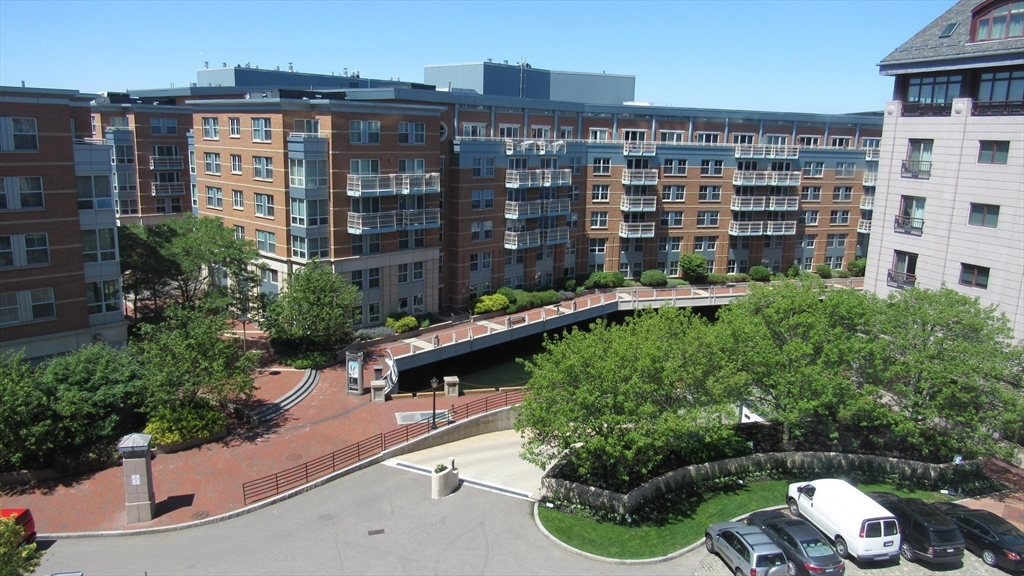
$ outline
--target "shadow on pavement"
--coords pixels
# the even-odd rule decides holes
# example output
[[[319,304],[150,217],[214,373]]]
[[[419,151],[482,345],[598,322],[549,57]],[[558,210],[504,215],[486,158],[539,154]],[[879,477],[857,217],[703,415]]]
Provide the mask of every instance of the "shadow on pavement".
[[[0,494],[11,497],[18,496],[22,496],[34,494],[49,495],[55,492],[60,487],[68,488],[90,479],[107,467],[102,469],[68,476],[51,480],[32,482],[24,484],[0,486]]]
[[[162,501],[155,503],[154,519],[164,515],[179,509],[193,506],[195,494],[187,494],[181,495],[170,496]]]

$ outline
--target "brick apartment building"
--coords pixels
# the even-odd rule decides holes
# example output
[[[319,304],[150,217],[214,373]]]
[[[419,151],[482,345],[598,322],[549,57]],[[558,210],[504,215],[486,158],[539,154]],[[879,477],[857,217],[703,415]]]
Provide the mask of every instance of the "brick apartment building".
[[[90,102],[97,96],[70,90],[0,87],[0,352],[23,349],[27,357],[35,359],[69,351],[98,340],[121,346],[126,340],[126,325],[123,315],[115,216],[110,185],[111,147],[90,138]]]

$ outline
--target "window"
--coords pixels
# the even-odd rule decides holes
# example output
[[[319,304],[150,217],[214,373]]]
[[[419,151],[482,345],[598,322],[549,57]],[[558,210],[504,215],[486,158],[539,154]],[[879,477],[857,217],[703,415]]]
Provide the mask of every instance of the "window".
[[[836,178],[850,178],[854,177],[855,171],[855,163],[845,162],[838,162],[836,166]]]
[[[398,159],[398,172],[402,174],[425,174],[425,159]]]
[[[1024,100],[1024,70],[1017,70],[1013,71],[984,73],[981,75],[977,100],[983,102],[1000,102]]]
[[[328,258],[330,255],[329,237],[312,237],[308,238],[294,235],[291,237],[292,243],[292,257],[301,259]]]
[[[493,177],[495,173],[494,158],[476,158],[472,160],[472,176],[477,178],[486,177]]]
[[[787,146],[789,136],[784,134],[765,134],[761,142],[762,143],[771,146]]]
[[[1009,141],[980,141],[978,163],[993,164],[1007,164],[1008,160]]]
[[[350,144],[380,144],[380,121],[370,121],[352,120],[350,123]]]
[[[694,239],[694,252],[705,251],[715,251],[717,248],[717,236],[696,236]]]
[[[803,176],[806,177],[818,178],[823,177],[824,162],[809,162],[804,164],[803,169]]]
[[[481,210],[493,208],[494,202],[494,190],[473,190],[471,194],[471,208],[474,210]]]
[[[834,187],[832,196],[833,202],[848,202],[852,200],[853,188],[846,186],[841,187]]]
[[[242,190],[232,190],[232,202],[233,208],[239,210],[244,209],[244,194]]]
[[[567,127],[563,126],[559,127],[558,134],[559,139],[567,140],[571,140],[573,137],[573,131],[574,131],[572,127]]]
[[[425,144],[425,123],[421,122],[398,122],[398,138],[400,144]]]
[[[252,126],[252,142],[272,142],[271,118],[252,118],[251,122]]]
[[[317,119],[295,119],[293,124],[294,128],[294,132],[300,134],[319,135],[320,131],[320,121]]]
[[[424,276],[424,262],[414,262],[412,266],[412,280],[415,281],[419,280],[423,280]],[[490,267],[490,253],[486,253],[487,258],[486,262],[487,264],[486,268],[489,269]]]
[[[237,240],[245,240],[245,226],[235,225],[234,228],[234,238]]]
[[[1005,38],[1024,36],[1024,2],[1016,1],[1005,3],[975,18],[973,41],[995,40]]]
[[[683,226],[684,216],[684,211],[662,211],[660,217],[660,224],[664,227],[679,227]]]
[[[609,192],[610,188],[609,185],[593,185],[591,193],[591,200],[594,202],[609,202]]]
[[[471,223],[471,240],[475,241],[482,240],[488,240],[493,238],[493,221],[480,221]]]
[[[463,123],[463,137],[476,138],[487,137],[487,125],[483,123]]]
[[[720,160],[701,160],[701,176],[722,176],[724,161]]]
[[[113,202],[111,195],[110,177],[105,175],[98,175],[94,176],[76,176],[78,203],[79,210],[100,210],[113,208]]]
[[[380,268],[370,268],[368,271],[368,289],[380,288]]]
[[[357,270],[350,273],[350,283],[359,290],[362,291],[364,287],[363,283],[363,279],[364,273],[362,270]]]
[[[218,175],[221,173],[220,153],[205,152],[204,155],[204,167],[206,173]]]
[[[44,208],[43,185],[41,176],[4,177],[0,176],[0,210],[11,210]]]
[[[816,226],[818,223],[818,211],[815,210],[811,211],[801,211],[799,215],[798,222],[799,224],[803,224],[809,226]]]
[[[713,145],[718,144],[719,140],[719,133],[701,132],[696,132],[696,143],[704,145]]]
[[[274,213],[273,196],[268,194],[256,193],[254,197],[255,214],[258,216],[272,218],[274,217]]]
[[[240,118],[235,117],[231,117],[229,120],[229,136],[233,138],[239,138],[241,135]]]
[[[480,254],[481,258],[481,269],[486,270],[490,270],[492,267],[492,252],[485,252]]]
[[[150,123],[152,135],[177,135],[177,120],[173,118],[151,118]]]
[[[611,163],[610,165],[611,158],[594,158],[592,166],[594,175],[610,175],[611,171],[610,170]]]
[[[223,204],[222,189],[218,187],[214,187],[206,186],[206,195],[207,207],[218,209],[223,209]]]
[[[931,166],[931,159],[933,140],[920,140],[912,139],[908,141],[908,149],[907,158],[902,162],[901,171],[901,177],[920,178],[930,178]]]
[[[197,209],[199,205],[198,190],[197,184],[193,183],[190,186],[191,205]]]
[[[662,201],[678,201],[680,202],[685,201],[685,186],[676,185],[662,186]]]
[[[922,77],[910,78],[908,82],[906,102],[914,104],[937,104],[950,103],[953,98],[959,97],[962,80],[962,76],[958,75],[946,76]]]
[[[129,128],[129,124],[127,116],[116,116],[108,118],[108,126],[111,128],[121,129],[125,129]]]
[[[48,265],[50,261],[48,238],[47,233],[30,233],[10,236],[0,236],[0,268]]]
[[[265,157],[253,156],[253,175],[254,179],[271,181],[273,178],[273,159],[270,157]]]
[[[590,135],[589,140],[591,141],[598,142],[609,141],[609,130],[604,128],[591,128],[589,132]]]
[[[138,200],[119,200],[117,206],[117,215],[125,215],[138,214]]]
[[[256,230],[257,249],[261,252],[273,254],[276,252],[276,234],[260,230]]]
[[[971,203],[970,208],[969,225],[997,228],[999,209],[999,205],[991,205]]]
[[[719,211],[699,211],[697,214],[697,227],[705,227],[718,226],[719,222]]]
[[[26,117],[2,117],[0,121],[0,150],[7,151],[39,151],[39,145],[37,123],[36,118]]]
[[[849,225],[850,210],[832,210],[830,217],[830,224],[835,225]]]
[[[479,254],[469,254],[469,268],[470,272],[479,270]]]
[[[203,139],[207,139],[214,140],[219,139],[219,122],[218,118],[208,117],[202,117]]]
[[[797,248],[814,248],[816,240],[816,234],[805,234],[797,236]]]
[[[155,201],[156,212],[159,214],[178,213],[182,213],[182,203],[181,198],[157,198]]]
[[[89,282],[86,284],[87,296],[87,304],[88,314],[100,314],[108,312],[118,312],[121,310],[120,297],[117,280],[105,280],[96,282]]]
[[[279,275],[278,271],[268,268],[260,270],[261,284],[261,292],[268,293],[277,293],[278,289]]]
[[[801,201],[820,201],[821,191],[821,187],[815,186],[808,186],[802,188],[801,193]]]
[[[799,145],[802,147],[818,147],[820,144],[820,136],[799,136],[798,139]]]
[[[596,239],[589,239],[589,253],[594,254],[604,254],[606,251],[606,239],[602,238]]]
[[[865,149],[871,149],[878,150],[880,147],[880,138],[872,137],[863,137],[861,140],[861,147]]]
[[[591,228],[607,228],[608,224],[608,212],[602,211],[596,212],[591,212],[590,223]]]
[[[838,136],[836,137],[831,137],[830,142],[830,147],[835,148],[841,148],[845,149],[851,147],[852,137]]]
[[[826,248],[845,247],[846,244],[847,234],[828,234],[826,240]]]
[[[755,135],[751,133],[732,133],[732,143],[735,145],[751,145],[754,143],[754,139]]]
[[[114,155],[113,162],[116,164],[135,164],[135,156],[134,147],[130,145],[113,145],[113,151]]]
[[[687,168],[687,161],[684,159],[666,159],[664,162],[664,171],[665,175],[680,175],[685,176]]]
[[[309,188],[324,187],[328,186],[329,174],[328,166],[326,160],[315,160],[289,159],[289,182],[291,186]]]
[[[188,156],[189,158],[189,170],[190,174],[197,174],[196,163],[196,154],[195,150],[189,150]]]
[[[242,174],[243,170],[242,159],[242,155],[232,154],[230,155],[231,171],[232,174]]]
[[[520,127],[519,125],[500,124],[499,127],[499,138],[515,139],[519,139]]]
[[[681,144],[685,142],[685,131],[663,130],[659,132],[661,143],[677,144]]]
[[[577,212],[570,212],[567,217],[567,221],[566,221],[568,229],[578,229],[579,225],[579,216]]]
[[[291,224],[298,226],[309,227],[324,226],[328,225],[329,217],[328,199],[312,200],[307,200],[296,198],[291,198]]]
[[[978,266],[972,264],[962,263],[959,284],[966,286],[987,289],[989,278],[990,268]]]
[[[722,186],[700,186],[698,200],[700,202],[717,202],[721,201],[721,194]]]
[[[573,185],[569,187],[567,197],[570,202],[579,202],[580,190],[580,185]]]
[[[54,297],[52,287],[43,288],[0,294],[0,324],[11,324],[56,318],[56,313]]]
[[[843,268],[844,258],[843,256],[826,256],[824,263],[832,269],[834,270],[838,270]]]

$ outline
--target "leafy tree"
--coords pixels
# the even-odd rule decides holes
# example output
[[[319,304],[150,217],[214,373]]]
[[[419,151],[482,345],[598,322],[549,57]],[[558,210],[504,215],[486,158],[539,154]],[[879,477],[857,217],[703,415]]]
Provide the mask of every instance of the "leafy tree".
[[[37,544],[33,543],[23,546],[19,546],[25,530],[15,522],[14,518],[0,518],[0,576],[19,576],[32,573],[39,565],[43,552],[37,548]]]
[[[865,274],[867,259],[865,258],[860,258],[850,262],[847,266],[847,268],[853,277],[863,277]]]
[[[229,328],[227,315],[173,305],[167,309],[166,320],[160,324],[140,326],[140,339],[132,343],[132,348],[140,359],[144,369],[140,383],[144,411],[153,414],[162,408],[181,406],[194,406],[205,401],[219,402],[241,397],[251,397],[255,386],[252,371],[258,359],[259,352],[243,353],[232,339],[226,338]]]
[[[707,275],[707,261],[703,256],[693,253],[681,255],[679,262],[679,270],[684,279],[690,282],[699,282],[704,280]]]
[[[176,267],[176,263],[171,260],[161,251],[161,247],[168,241],[166,234],[169,229],[165,227],[145,227],[140,224],[132,224],[118,227],[118,240],[123,292],[132,298],[134,317],[138,319],[140,303],[148,302],[155,309],[161,308],[160,304],[168,295],[170,271]]]
[[[52,455],[54,443],[49,433],[52,427],[53,417],[46,396],[37,388],[38,371],[25,361],[22,353],[0,355],[0,471],[11,471],[38,467]]]
[[[787,278],[794,279],[798,278],[801,274],[801,269],[799,265],[794,263],[787,270],[785,274]]]
[[[819,277],[823,279],[831,279],[833,275],[833,270],[829,265],[825,264],[820,264],[816,266],[815,270]]]
[[[362,294],[343,276],[334,273],[330,265],[314,260],[302,268],[297,269],[285,280],[284,289],[269,305],[261,326],[270,336],[272,340],[281,343],[300,353],[333,351],[351,342],[353,338],[353,322],[360,314]]]
[[[768,282],[772,276],[771,270],[769,268],[762,266],[754,266],[749,269],[749,275],[750,279],[756,282]]]

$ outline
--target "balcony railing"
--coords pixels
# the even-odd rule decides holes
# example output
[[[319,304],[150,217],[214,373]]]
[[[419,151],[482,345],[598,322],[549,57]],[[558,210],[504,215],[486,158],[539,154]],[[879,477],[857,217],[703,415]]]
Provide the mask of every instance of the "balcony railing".
[[[179,170],[184,168],[184,158],[181,156],[150,156],[150,169],[157,170]]]
[[[287,138],[292,139],[299,139],[322,138],[326,138],[326,133],[322,131],[320,132],[301,132],[293,131],[288,133]]]
[[[506,180],[505,184],[507,188],[524,188],[541,187],[566,186],[571,184],[571,169],[557,169],[555,170],[510,170],[506,172]]]
[[[798,186],[801,182],[802,172],[798,171],[737,171],[733,175],[733,185],[774,186]]]
[[[926,179],[930,178],[931,168],[931,161],[909,160],[903,160],[901,168],[901,177],[908,178],[913,178]]]
[[[875,186],[877,182],[878,174],[875,172],[865,172],[863,178],[862,182],[864,186]]]
[[[354,197],[368,197],[387,196],[399,194],[408,194],[415,195],[429,193],[438,193],[440,189],[440,173],[426,173],[424,174],[355,175],[349,175],[347,182],[347,195]]]
[[[626,156],[652,156],[656,155],[657,145],[654,141],[625,141],[623,148],[623,154]]]
[[[745,222],[731,221],[729,227],[729,234],[733,236],[759,236],[763,234],[764,222]]]
[[[764,231],[764,235],[776,236],[777,235],[796,235],[796,221],[770,221],[765,223]]]
[[[978,101],[976,100],[972,102],[972,115],[977,116],[1024,116],[1024,100],[1006,101]]]
[[[652,196],[651,197],[643,196],[623,196],[620,202],[620,209],[625,212],[653,212],[657,210],[657,198]]]
[[[658,182],[658,169],[624,169],[622,175],[621,182],[625,185],[656,185]]]
[[[523,231],[524,232],[506,231],[504,234],[504,248],[513,250],[537,247],[541,245],[541,230]]]
[[[738,158],[797,159],[799,156],[799,146],[742,144],[735,147],[735,157]]]
[[[876,161],[880,159],[880,149],[876,148],[869,148],[865,150],[865,159],[869,161]]]
[[[733,196],[730,203],[731,210],[736,211],[764,211],[766,204],[766,197]]]
[[[185,194],[185,183],[181,182],[168,183],[158,182],[153,182],[151,185],[151,194],[154,196],[172,196]]]
[[[425,173],[423,174],[399,174],[393,175],[395,191],[399,194],[413,194],[440,193],[440,173]]]
[[[354,234],[379,233],[394,231],[398,229],[398,222],[399,214],[396,212],[372,213],[363,213],[349,212],[347,218],[347,228],[349,233]]]
[[[653,238],[655,234],[655,223],[638,223],[620,222],[619,229],[619,236],[622,238]]]
[[[521,202],[506,202],[504,214],[506,219],[519,219],[536,218],[541,216],[543,211],[543,202],[539,200],[535,201]]]
[[[952,102],[942,103],[932,103],[904,102],[902,105],[902,116],[915,117],[927,117],[950,116],[952,109]]]
[[[429,209],[415,210],[401,210],[396,212],[396,219],[399,229],[406,230],[415,230],[429,228],[435,228],[440,226],[440,209],[434,208]]]
[[[894,232],[919,236],[923,236],[923,230],[924,220],[919,218],[914,218],[903,216],[895,216],[894,221]]]
[[[525,140],[505,139],[505,151],[507,155],[519,153],[543,155],[556,155],[565,153],[565,141],[561,140],[551,141],[553,140],[531,139]]]
[[[887,286],[902,289],[915,287],[916,283],[916,275],[910,273],[889,269],[887,273]]]
[[[875,196],[867,195],[862,195],[860,202],[860,209],[865,210],[873,210],[874,206]]]
[[[767,210],[772,211],[796,211],[800,209],[800,199],[797,197],[769,197],[769,200]]]
[[[557,227],[559,228],[545,229],[540,231],[542,232],[541,239],[542,243],[546,245],[563,244],[568,243],[569,239],[569,227]]]
[[[570,211],[571,203],[569,199],[565,198],[559,199],[542,200],[542,211],[544,215],[551,216],[567,216]]]
[[[870,234],[871,231],[872,221],[870,220],[861,219],[858,224],[857,229],[858,233]]]

